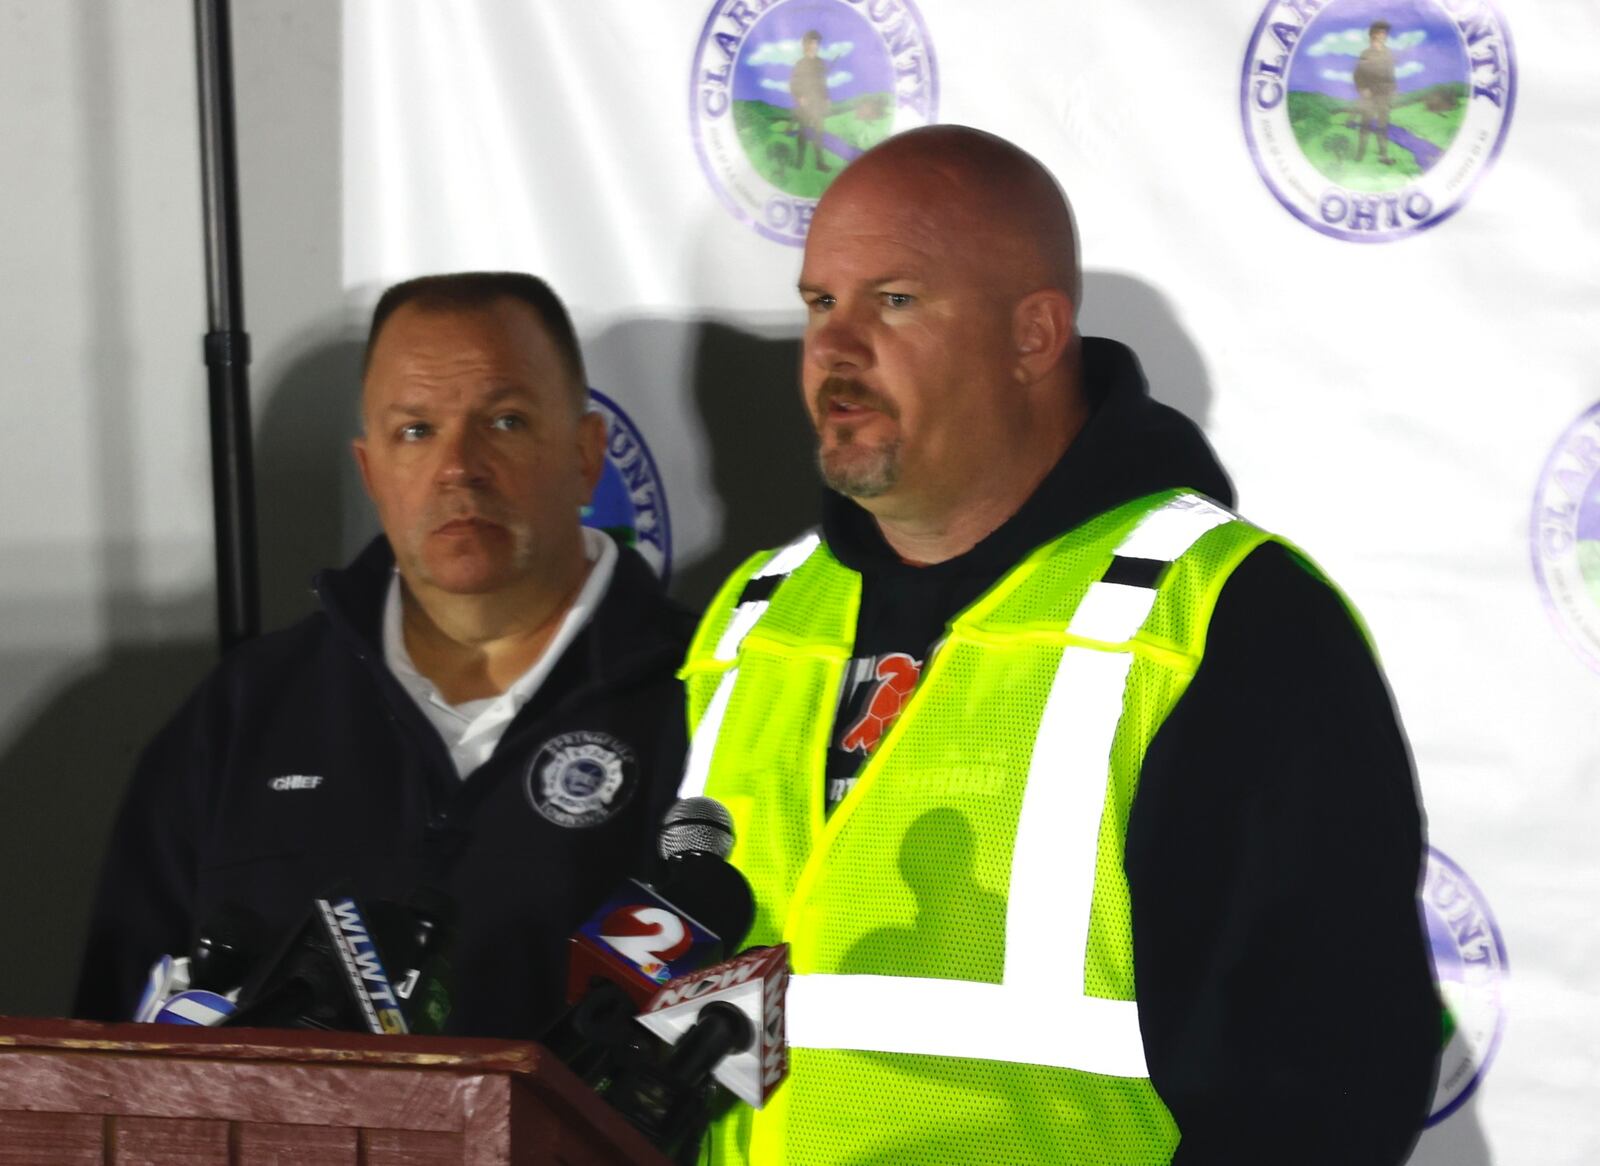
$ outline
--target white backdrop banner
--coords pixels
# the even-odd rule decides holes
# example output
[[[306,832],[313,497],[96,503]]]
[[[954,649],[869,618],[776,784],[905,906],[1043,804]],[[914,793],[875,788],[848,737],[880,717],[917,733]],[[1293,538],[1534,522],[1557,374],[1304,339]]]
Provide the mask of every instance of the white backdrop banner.
[[[803,313],[794,286],[811,208],[843,164],[890,133],[935,121],[974,124],[1014,140],[1048,165],[1075,201],[1086,271],[1083,331],[1123,339],[1141,354],[1155,394],[1199,420],[1233,476],[1245,514],[1305,545],[1361,606],[1380,645],[1414,751],[1433,844],[1422,898],[1449,1020],[1434,1116],[1414,1163],[1588,1166],[1600,1161],[1600,1002],[1597,998],[1600,792],[1600,42],[1600,7],[1588,0],[1223,0],[1144,6],[1055,0],[345,0],[344,273],[354,301],[421,272],[519,268],[546,276],[571,305],[613,438],[595,521],[632,529],[650,558],[696,597],[730,558],[784,538],[813,511],[793,368]],[[1361,919],[1327,919],[1324,960],[1363,940]],[[823,84],[828,100],[814,129],[805,93]],[[819,64],[799,64],[814,29]]]

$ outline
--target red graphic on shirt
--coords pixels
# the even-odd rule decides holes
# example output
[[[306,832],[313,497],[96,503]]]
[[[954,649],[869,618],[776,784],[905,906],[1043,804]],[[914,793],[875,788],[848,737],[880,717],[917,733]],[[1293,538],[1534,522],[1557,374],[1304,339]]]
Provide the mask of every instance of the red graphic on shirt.
[[[904,701],[915,687],[920,675],[921,663],[905,653],[890,653],[880,660],[875,671],[879,684],[868,700],[864,712],[842,738],[841,745],[842,750],[870,754],[901,711]]]

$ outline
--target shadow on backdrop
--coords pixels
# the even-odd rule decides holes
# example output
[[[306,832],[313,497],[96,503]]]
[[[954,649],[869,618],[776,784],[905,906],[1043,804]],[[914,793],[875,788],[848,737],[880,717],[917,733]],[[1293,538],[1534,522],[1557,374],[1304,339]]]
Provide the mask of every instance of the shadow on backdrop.
[[[118,103],[121,64],[112,14],[103,5],[81,5],[67,70],[76,76],[77,143],[86,191],[81,231],[93,268],[81,323],[88,362],[86,390],[94,427],[91,464],[85,467],[95,500],[100,537],[90,584],[98,588],[107,648],[86,656],[78,635],[61,632],[62,646],[6,659],[6,675],[28,691],[26,703],[37,709],[7,740],[0,755],[0,790],[12,812],[0,824],[0,884],[6,888],[0,924],[17,942],[0,983],[0,1012],[52,1015],[66,1011],[100,850],[131,759],[151,729],[205,669],[212,649],[194,630],[214,625],[215,598],[209,593],[153,602],[140,594],[141,559],[151,551],[128,533],[138,529],[139,501],[130,370],[138,351],[129,327],[128,212],[122,184],[128,154]],[[67,602],[57,617],[40,610],[26,614],[47,632],[82,617],[81,606]],[[48,689],[29,678],[51,673],[63,677]],[[193,384],[204,383],[197,361]],[[168,641],[157,648],[145,646],[151,639]]]
[[[1130,275],[1086,270],[1083,277],[1083,300],[1078,328],[1083,335],[1117,339],[1131,348],[1138,357],[1154,399],[1175,408],[1205,430],[1209,422],[1213,393],[1201,353],[1183,326],[1169,301],[1158,288]]]
[[[323,567],[343,565],[378,529],[364,495],[349,445],[359,430],[360,375],[364,336],[352,334],[322,335],[309,341],[262,397],[268,402],[258,418],[255,441],[263,629],[284,628],[317,608],[310,580]]]
[[[800,339],[757,336],[722,323],[699,324],[694,339],[690,390],[694,409],[704,430],[710,456],[709,487],[721,508],[722,521],[710,551],[675,571],[672,592],[696,611],[702,609],[728,574],[755,550],[783,544],[818,521],[821,486],[815,468],[813,431],[800,401],[797,382],[800,354]]]
[[[64,1015],[69,1007],[92,894],[111,821],[139,750],[215,660],[215,641],[119,642],[115,624],[108,653],[83,662],[58,688],[42,697],[43,707],[9,740],[0,756],[0,791],[13,812],[0,819],[0,882],[6,889],[2,924],[14,944],[1,987],[0,1013],[37,1016]],[[140,619],[214,620],[214,597],[208,591],[162,605],[141,604]],[[5,668],[28,667],[30,660],[11,658]]]
[[[0,986],[0,1014],[61,1016],[68,1010],[100,859],[115,812],[139,751],[216,662],[216,638],[173,629],[215,628],[215,594],[210,588],[167,602],[153,602],[133,589],[131,556],[138,549],[108,542],[103,551],[110,650],[71,673],[0,752],[0,792],[15,812],[0,821],[0,885],[7,887],[3,921],[8,935],[27,937],[28,959],[13,959]],[[255,446],[264,628],[280,627],[309,612],[315,604],[308,585],[315,568],[345,561],[345,545],[374,528],[347,447],[355,430],[360,341],[338,337],[318,339],[260,394],[268,401],[257,425]],[[9,661],[11,669],[29,668],[30,660]]]
[[[12,812],[0,827],[0,878],[8,891],[0,911],[0,928],[26,940],[26,956],[8,960],[0,977],[0,1013],[53,1014],[67,1009],[92,890],[109,826],[137,752],[215,661],[216,600],[208,576],[190,593],[151,595],[143,563],[161,550],[138,541],[141,513],[137,401],[129,372],[159,339],[133,330],[133,318],[146,319],[136,241],[148,233],[139,184],[164,180],[150,173],[124,103],[139,50],[118,38],[124,22],[107,4],[72,4],[74,38],[64,46],[60,68],[74,80],[73,117],[61,130],[72,137],[83,197],[80,232],[91,268],[81,322],[93,432],[88,476],[102,534],[85,573],[101,617],[90,635],[61,633],[61,643],[4,658],[5,710],[16,716],[0,741],[0,790]],[[247,300],[267,305],[257,319],[303,318],[305,303],[340,304],[340,15],[338,7],[272,2],[236,14],[234,49]],[[253,395],[259,403],[255,445],[264,627],[280,626],[310,609],[307,576],[318,565],[343,561],[375,529],[343,445],[354,426],[353,354],[344,336],[303,336],[282,342],[268,323],[272,352],[292,357],[282,374],[253,371]],[[196,267],[194,321],[175,341],[195,363],[183,393],[199,407],[206,397],[198,336],[204,326]],[[82,620],[82,603],[61,603],[59,617],[37,599],[9,613],[39,623],[46,637],[64,620]]]

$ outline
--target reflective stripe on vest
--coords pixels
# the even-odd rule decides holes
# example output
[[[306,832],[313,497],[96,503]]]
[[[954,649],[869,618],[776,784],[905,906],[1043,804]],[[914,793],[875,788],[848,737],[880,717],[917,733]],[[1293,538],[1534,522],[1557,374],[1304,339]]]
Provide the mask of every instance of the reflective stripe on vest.
[[[735,666],[724,674],[691,740],[678,796],[682,798],[703,796],[717,740],[730,697],[739,675]],[[740,646],[768,609],[769,602],[764,599],[739,602],[715,649],[715,658],[724,661],[735,661]],[[779,550],[751,579],[785,578],[799,568],[821,544],[820,534],[811,531]]]
[[[1102,581],[1093,583],[1064,631],[1085,642],[1065,647],[1040,721],[1014,841],[1006,930],[1005,971],[1002,984],[879,975],[795,974],[790,982],[786,1020],[789,1043],[795,1047],[958,1057],[1050,1066],[1120,1077],[1148,1077],[1135,1002],[1087,996],[1082,982],[1111,745],[1123,711],[1125,686],[1134,657],[1128,645],[1152,610],[1157,588]],[[1183,493],[1148,513],[1117,547],[1116,555],[1170,564],[1206,533],[1236,516],[1198,495]],[[738,669],[727,670],[695,730],[681,796],[702,793]],[[761,613],[741,619],[737,609],[717,647],[716,658],[731,661],[767,606],[760,600]],[[814,538],[784,548],[760,575],[790,574],[817,548]],[[781,558],[787,570],[772,570]]]

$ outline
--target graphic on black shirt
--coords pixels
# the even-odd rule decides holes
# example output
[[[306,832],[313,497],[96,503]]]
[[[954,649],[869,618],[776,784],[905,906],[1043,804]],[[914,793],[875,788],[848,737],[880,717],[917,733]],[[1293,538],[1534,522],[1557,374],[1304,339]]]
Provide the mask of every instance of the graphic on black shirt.
[[[898,716],[917,683],[924,663],[903,651],[853,659],[846,673],[835,723],[837,736],[829,755],[827,801],[830,809],[849,792],[859,767],[872,753]]]
[[[902,652],[893,652],[878,658],[870,674],[878,681],[860,714],[841,738],[839,747],[848,752],[857,752],[870,756],[881,738],[897,717],[904,701],[911,693],[920,675],[921,662]],[[873,663],[869,658],[864,664]]]

